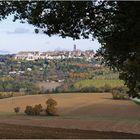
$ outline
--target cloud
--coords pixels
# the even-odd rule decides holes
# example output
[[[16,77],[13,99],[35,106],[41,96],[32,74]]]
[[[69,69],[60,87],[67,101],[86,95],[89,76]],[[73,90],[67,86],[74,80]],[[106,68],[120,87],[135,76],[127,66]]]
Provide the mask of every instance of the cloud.
[[[19,27],[21,28],[15,28],[15,30],[13,31],[8,31],[7,34],[20,34],[29,33],[30,32],[29,29],[23,28]]]

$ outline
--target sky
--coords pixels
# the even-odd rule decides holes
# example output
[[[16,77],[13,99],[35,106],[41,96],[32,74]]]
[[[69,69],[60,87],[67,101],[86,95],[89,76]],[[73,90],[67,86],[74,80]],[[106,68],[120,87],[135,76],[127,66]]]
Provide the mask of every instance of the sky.
[[[99,49],[100,45],[97,40],[92,41],[91,39],[87,39],[73,40],[72,38],[68,38],[64,39],[63,38],[56,35],[50,37],[42,33],[36,34],[34,32],[35,27],[26,23],[23,24],[18,21],[14,22],[12,21],[13,17],[14,16],[9,16],[6,20],[0,21],[0,54],[8,54],[16,53],[20,51],[38,51],[42,52],[45,51],[64,50],[73,50],[74,43],[76,45],[77,49],[84,50],[93,50],[95,51]]]

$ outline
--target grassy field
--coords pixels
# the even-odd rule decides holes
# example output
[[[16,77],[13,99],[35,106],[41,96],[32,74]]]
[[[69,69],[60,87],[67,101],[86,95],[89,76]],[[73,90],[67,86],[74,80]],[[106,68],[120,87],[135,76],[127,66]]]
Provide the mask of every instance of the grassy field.
[[[119,78],[119,74],[117,73],[112,73],[110,72],[109,74],[101,75],[96,75],[95,78],[97,80],[118,80]]]
[[[94,87],[93,86],[98,88],[102,87],[106,85],[110,86],[112,88],[122,86],[124,85],[124,82],[120,80],[81,80],[83,81],[79,81],[74,84],[74,87],[77,88]]]

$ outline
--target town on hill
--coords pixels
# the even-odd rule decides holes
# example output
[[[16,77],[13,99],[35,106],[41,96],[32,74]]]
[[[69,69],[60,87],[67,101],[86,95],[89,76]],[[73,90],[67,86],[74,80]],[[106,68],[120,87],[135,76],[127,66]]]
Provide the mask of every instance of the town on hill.
[[[48,60],[54,59],[58,59],[73,58],[82,58],[80,59],[84,58],[88,60],[89,60],[95,57],[95,52],[93,50],[89,50],[81,51],[80,49],[76,49],[76,45],[74,45],[74,47],[72,51],[65,51],[67,50],[59,51],[50,51],[46,52],[32,51],[22,51],[17,53],[14,58],[18,60],[30,60],[28,61],[32,60],[45,59],[50,59]]]

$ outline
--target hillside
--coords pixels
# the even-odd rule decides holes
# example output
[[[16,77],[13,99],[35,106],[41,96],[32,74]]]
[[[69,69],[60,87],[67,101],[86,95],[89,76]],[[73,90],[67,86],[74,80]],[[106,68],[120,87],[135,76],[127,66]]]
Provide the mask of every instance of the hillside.
[[[33,95],[18,97],[3,99],[0,100],[0,123],[4,123],[22,125],[39,126],[46,127],[67,128],[68,125],[70,130],[71,129],[79,129],[87,130],[110,131],[115,131],[131,133],[136,133],[140,134],[140,124],[139,119],[140,117],[139,106],[129,100],[112,100],[111,94],[107,93],[95,94],[85,94],[78,93],[74,94],[69,94],[37,95]],[[41,103],[44,107],[45,105],[45,101],[50,97],[51,97],[55,99],[58,103],[58,110],[59,116],[57,117],[31,117],[23,115],[22,113],[18,115],[14,115],[13,108],[17,106],[21,107],[23,113],[26,105],[33,105]]]

